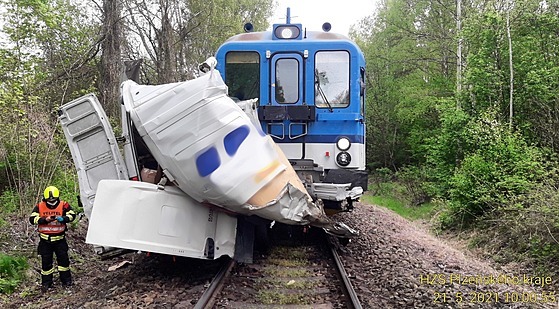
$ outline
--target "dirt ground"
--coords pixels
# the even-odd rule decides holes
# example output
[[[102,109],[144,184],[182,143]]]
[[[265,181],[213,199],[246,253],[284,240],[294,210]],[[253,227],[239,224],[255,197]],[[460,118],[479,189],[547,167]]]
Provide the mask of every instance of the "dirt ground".
[[[361,235],[345,247],[341,247],[344,264],[353,275],[352,281],[365,308],[559,308],[559,295],[556,295],[557,279],[550,275],[543,275],[553,282],[542,289],[537,283],[542,277],[532,270],[515,265],[497,265],[467,250],[463,242],[435,237],[425,226],[417,222],[411,222],[384,208],[371,205],[361,205],[352,213],[343,217],[344,221],[360,229]]]
[[[434,237],[424,226],[406,220],[386,209],[371,205],[359,204],[354,212],[338,216],[349,225],[360,231],[360,236],[339,249],[364,308],[559,308],[559,295],[554,294],[558,278],[551,278],[553,286],[538,288],[534,282],[535,273],[528,269],[492,265],[491,261],[481,259],[464,249],[459,243]],[[30,269],[26,280],[12,295],[0,295],[0,308],[192,308],[216,271],[219,263],[199,260],[141,253],[132,253],[108,260],[101,260],[85,242],[87,219],[85,218],[67,233],[69,243],[74,286],[64,289],[58,281],[52,290],[43,294],[40,290],[40,263],[36,253],[37,238],[35,227],[29,225],[26,218],[13,217],[11,226],[0,231],[0,247],[3,253],[24,255],[29,258]],[[532,277],[531,282],[511,281],[526,276]],[[509,282],[497,283],[498,277],[509,278]]]

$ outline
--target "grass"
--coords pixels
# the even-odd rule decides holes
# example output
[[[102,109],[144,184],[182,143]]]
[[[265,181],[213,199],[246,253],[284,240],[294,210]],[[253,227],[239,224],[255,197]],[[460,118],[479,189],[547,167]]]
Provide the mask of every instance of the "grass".
[[[271,277],[267,277],[269,278],[264,278],[258,281],[258,285],[263,287],[267,286],[279,289],[279,288],[288,289],[299,289],[297,290],[306,289],[311,289],[317,287],[319,284],[319,282],[315,280],[310,280],[303,278],[291,279],[287,278]]]
[[[258,285],[256,297],[262,303],[268,305],[286,305],[291,304],[306,305],[309,298],[305,296],[305,292],[313,289],[318,283],[314,281],[305,280],[304,278],[310,276],[309,269],[305,267],[309,264],[305,247],[285,247],[281,246],[272,248],[271,256],[276,256],[273,258],[268,258],[269,265],[262,270],[266,274],[265,279],[260,281]]]
[[[297,267],[304,266],[308,264],[306,260],[295,260],[291,259],[273,258],[268,259],[268,260],[270,264],[279,266],[288,267]]]
[[[298,248],[284,246],[280,246],[278,247],[274,247],[269,255],[274,256],[280,256],[284,258],[285,259],[300,259],[304,260],[306,258],[306,254],[303,247],[296,247]]]
[[[281,278],[300,277],[304,277],[309,275],[309,273],[306,269],[302,268],[296,268],[290,269],[271,267],[269,267],[265,269],[264,268],[263,272],[270,276]]]
[[[396,196],[403,196],[400,188],[392,184],[384,184],[382,190],[377,190],[376,195],[365,194],[361,199],[367,203],[378,205],[389,209],[395,212],[401,216],[410,220],[429,220],[434,212],[435,205],[431,203],[426,203],[416,206],[408,206],[408,202]]]

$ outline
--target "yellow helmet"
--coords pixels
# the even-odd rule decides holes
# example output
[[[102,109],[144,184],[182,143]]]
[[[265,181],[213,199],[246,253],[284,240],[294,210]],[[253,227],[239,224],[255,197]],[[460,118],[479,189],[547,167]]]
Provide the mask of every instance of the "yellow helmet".
[[[45,199],[54,198],[59,198],[59,191],[56,187],[52,186],[48,186],[44,191],[44,193],[43,195]]]

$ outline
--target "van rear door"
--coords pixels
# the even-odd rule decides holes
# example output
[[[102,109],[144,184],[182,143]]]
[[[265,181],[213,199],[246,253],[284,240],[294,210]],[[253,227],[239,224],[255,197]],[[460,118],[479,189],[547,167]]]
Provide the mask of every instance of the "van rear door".
[[[72,155],[73,160],[77,169],[81,200],[84,207],[85,214],[90,217],[93,204],[99,181],[103,179],[128,179],[128,173],[108,119],[100,103],[94,94],[88,94],[61,106],[58,112],[60,122]]]

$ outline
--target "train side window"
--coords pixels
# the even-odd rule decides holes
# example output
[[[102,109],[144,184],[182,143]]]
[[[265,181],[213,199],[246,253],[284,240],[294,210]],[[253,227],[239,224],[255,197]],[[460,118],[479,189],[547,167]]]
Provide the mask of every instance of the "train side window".
[[[290,104],[297,103],[299,96],[299,62],[293,58],[283,58],[276,61],[275,88],[275,98],[276,102]]]
[[[260,63],[259,54],[256,52],[230,52],[226,54],[225,67],[225,82],[228,87],[228,95],[241,101],[255,98],[259,98],[260,92]]]
[[[315,60],[315,106],[322,108],[339,108],[349,106],[350,94],[349,86],[350,80],[349,53],[346,51],[321,51],[316,53]]]

